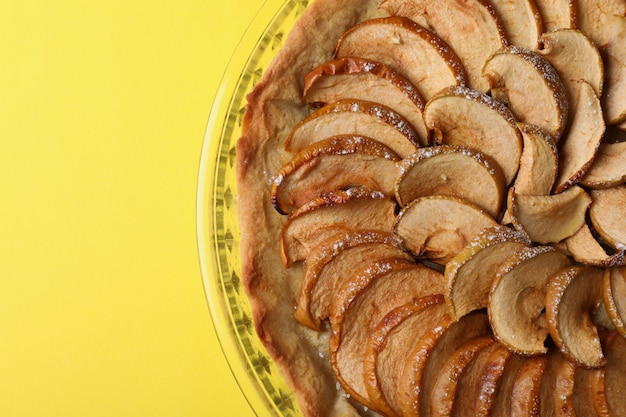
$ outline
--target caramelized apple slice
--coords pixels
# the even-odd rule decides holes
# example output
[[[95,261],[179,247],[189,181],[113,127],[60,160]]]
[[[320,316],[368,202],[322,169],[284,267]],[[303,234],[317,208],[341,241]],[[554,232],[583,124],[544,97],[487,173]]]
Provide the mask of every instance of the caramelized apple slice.
[[[519,167],[519,161],[522,150],[522,138],[517,126],[517,120],[511,111],[503,104],[480,92],[463,87],[448,87],[429,100],[424,110],[424,116],[427,126],[434,130],[437,142],[452,145],[463,146],[478,150],[494,159],[500,166],[508,184],[512,181]]]
[[[518,195],[514,187],[509,190],[508,203],[509,212],[512,217],[513,225],[519,230],[527,234],[530,240],[542,244],[558,242],[572,235],[581,228],[585,221],[585,216],[587,209],[591,203],[591,199],[581,187],[574,185],[561,193],[553,195],[542,196]]]
[[[573,406],[577,416],[600,417],[609,417],[610,415],[605,394],[605,368],[589,369],[582,367],[578,367],[574,374]]]
[[[359,136],[336,136],[314,143],[301,151],[275,175],[271,190],[271,198],[274,206],[281,214],[288,214],[318,195],[340,189],[360,186],[373,190],[377,190],[387,195],[393,195],[396,161],[400,160],[399,156],[388,147],[375,140]]]
[[[546,58],[539,54],[527,49],[511,46],[493,54],[487,61],[483,69],[484,74],[490,82],[492,96],[506,102],[518,120],[524,123],[536,125],[545,130],[558,141],[565,128],[568,116],[568,101],[564,86],[558,74]],[[530,90],[533,94],[529,95]]]
[[[522,134],[523,142],[523,150],[520,159],[520,166],[514,184],[516,193],[524,195],[546,195],[550,194],[557,176],[559,163],[557,146],[555,140],[544,131],[536,126],[520,123],[518,125]]]
[[[329,317],[331,305],[336,293],[346,279],[363,265],[374,260],[392,257],[400,258],[404,257],[408,262],[413,258],[401,248],[394,235],[387,232],[367,231],[345,231],[324,241],[312,248],[306,258],[304,275],[300,287],[300,292],[295,314],[296,319],[302,324],[316,330],[320,329],[321,321]]]
[[[578,95],[574,85],[582,80],[590,84],[598,98],[602,95],[604,79],[604,64],[599,51],[590,39],[580,31],[575,29],[561,29],[555,31],[544,33],[540,39],[542,47],[538,52],[546,58],[555,69],[560,76],[566,90],[570,104],[576,103]]]
[[[605,396],[609,411],[611,416],[622,416],[626,415],[626,397],[623,392],[624,382],[626,379],[626,339],[613,331],[607,338],[605,343],[606,359],[607,360],[604,377],[605,381]]]
[[[322,195],[301,206],[290,215],[282,228],[280,236],[281,258],[285,266],[289,266],[293,263],[305,259],[311,249],[329,237],[347,229],[362,229],[384,231],[390,231],[395,221],[395,202],[379,192],[373,192],[362,189],[350,189],[345,191],[336,191]]]
[[[509,359],[500,378],[499,385],[494,400],[493,406],[491,412],[491,417],[510,417],[512,397],[513,390],[517,376],[522,367],[529,357],[513,353]]]
[[[494,343],[479,352],[468,366],[464,370],[459,380],[455,399],[454,403],[452,416],[458,417],[471,415],[477,417],[485,417],[490,416],[498,386],[506,365],[512,355],[511,351],[501,344]]]
[[[441,273],[423,265],[396,258],[390,258],[367,264],[353,273],[337,292],[331,308],[330,322],[332,331],[329,341],[329,348],[331,365],[339,382],[349,394],[361,403],[370,404],[367,392],[364,375],[364,360],[368,338],[374,328],[387,313],[397,307],[403,305],[409,301],[430,295],[441,293]]]
[[[367,20],[352,27],[345,32],[338,41],[335,54],[337,58],[349,56],[354,56],[382,62],[403,75],[415,85],[423,98],[427,100],[444,87],[450,85],[463,85],[467,82],[464,67],[450,47],[435,34],[407,18],[397,16]]]
[[[559,193],[576,183],[585,175],[592,163],[605,131],[605,126],[600,101],[590,84],[584,81],[579,81],[576,85],[578,92],[571,124],[565,138],[559,143],[559,174],[554,187],[554,192]]]
[[[593,162],[579,183],[584,186],[595,189],[606,188],[612,187],[626,182],[626,142],[619,142],[617,143],[601,143],[598,149]]]
[[[451,416],[460,377],[464,374],[465,369],[472,361],[476,355],[489,346],[498,343],[490,336],[482,336],[470,340],[458,347],[455,351],[451,353],[446,362],[442,365],[434,383],[429,402],[430,408],[428,416],[436,417]]]
[[[465,67],[470,87],[485,93],[489,88],[487,81],[483,78],[481,71],[487,58],[506,44],[504,32],[492,6],[481,0],[469,0],[462,2],[451,0],[430,0],[416,1],[386,0],[380,5],[393,15],[399,15],[408,17],[422,25],[431,29],[451,47],[458,56]]]
[[[446,318],[446,309],[441,295],[432,295],[410,302],[391,311],[376,325],[368,339],[364,363],[364,370],[365,380],[368,396],[371,402],[370,408],[390,416],[399,415],[397,384],[404,364],[408,359],[415,343],[431,331],[434,324]]]
[[[305,77],[303,93],[305,99],[308,103],[319,104],[328,104],[345,99],[358,99],[383,104],[407,119],[418,133],[422,145],[428,144],[428,133],[424,123],[423,112],[425,102],[414,85],[406,78],[386,65],[375,61],[354,57],[346,57],[329,61],[315,68]]]
[[[539,38],[543,31],[543,26],[541,16],[537,7],[533,0],[526,0],[502,1],[492,0],[488,2],[493,8],[502,26],[506,38],[509,44],[515,45],[530,49],[537,49],[539,42]]]
[[[624,210],[626,206],[626,185],[619,186],[600,190],[592,190],[591,195],[592,202],[589,208],[589,215],[595,231],[600,235],[603,240],[616,250],[621,251],[626,249],[626,224],[624,221]]]
[[[417,256],[425,257],[434,262],[443,265],[455,256],[483,229],[497,225],[494,219],[478,206],[460,198],[442,195],[432,195],[414,200],[403,208],[399,214],[393,227],[393,231],[401,239],[403,246]]]
[[[592,323],[592,318],[602,302],[602,285],[603,269],[578,265],[573,265],[562,270],[553,276],[548,284],[545,298],[547,326],[554,342],[564,355],[570,360],[578,364],[589,367],[598,367],[604,365],[605,361],[596,325]]]
[[[602,102],[605,119],[607,123],[612,125],[622,123],[626,120],[626,67],[623,62],[626,62],[626,18],[623,13],[619,15],[610,16],[607,23],[610,30],[610,36],[606,43],[601,43],[605,58],[605,90],[602,98]],[[608,3],[621,3],[620,8],[626,4],[623,0],[615,0]]]
[[[522,354],[533,355],[544,353],[548,350],[544,344],[548,334],[544,310],[545,304],[546,287],[553,274],[571,264],[566,255],[549,246],[524,247],[512,255],[501,265],[495,276],[489,296],[488,305],[489,318],[494,334],[499,341],[514,351]]]
[[[624,16],[626,13],[626,2],[623,0],[577,0],[578,14],[578,27],[586,35],[598,46],[602,46],[613,39],[614,33],[610,30],[612,16]]]
[[[626,337],[626,267],[615,267],[604,270],[603,289],[603,301],[609,317],[615,328],[622,336]]]
[[[395,192],[396,198],[400,205],[405,205],[416,198],[434,194],[443,194],[464,198],[486,210],[493,217],[497,216],[503,201],[506,189],[506,182],[499,165],[490,158],[482,153],[468,148],[446,145],[442,145],[420,149],[414,154],[402,160],[398,167],[398,177],[395,184]]]
[[[544,32],[548,32],[563,28],[575,28],[577,25],[577,0],[534,0],[535,3],[540,13]]]
[[[501,263],[515,252],[530,244],[529,240],[522,234],[504,226],[498,226],[491,228],[485,229],[475,236],[467,246],[445,265],[444,282],[446,302],[451,316],[455,321],[472,311],[487,307],[489,292],[491,288],[495,274]]]
[[[623,265],[625,261],[625,252],[624,250],[609,254],[605,249],[598,241],[587,224],[585,223],[575,234],[565,239],[563,242],[567,251],[577,262],[588,265],[606,268],[616,266]]]
[[[573,405],[574,379],[576,365],[568,359],[556,349],[550,349],[547,356],[547,362],[541,385],[540,398],[541,416],[568,417],[576,417]]]
[[[528,358],[523,364],[516,377],[511,394],[511,403],[510,414],[506,414],[511,417],[540,417],[540,406],[541,384],[542,380],[547,364],[547,356],[544,355]]]
[[[403,158],[414,152],[419,146],[419,135],[406,119],[384,105],[362,100],[342,100],[327,105],[317,110],[298,123],[291,132],[286,140],[285,149],[293,152],[297,152],[321,140],[340,135],[352,135],[369,137],[386,145]]]
[[[489,327],[487,315],[481,311],[466,316],[457,322],[452,321],[447,314],[438,322],[431,320],[430,330],[418,340],[403,367],[402,373],[397,385],[401,414],[406,417],[427,415],[430,408],[429,399],[432,395],[437,376],[448,357],[458,348],[469,340],[487,335]]]

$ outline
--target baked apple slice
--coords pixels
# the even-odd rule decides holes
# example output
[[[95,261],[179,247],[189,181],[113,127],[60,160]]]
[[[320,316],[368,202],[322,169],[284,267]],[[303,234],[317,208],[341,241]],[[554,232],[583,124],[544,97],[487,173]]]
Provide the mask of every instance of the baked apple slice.
[[[493,343],[479,352],[464,370],[459,379],[453,409],[452,416],[458,417],[470,415],[476,417],[486,417],[490,416],[501,377],[508,361],[513,353],[500,343]]]
[[[626,17],[622,14],[609,16],[607,23],[610,33],[609,39],[604,43],[600,44],[605,56],[605,89],[602,99],[603,110],[606,122],[611,125],[623,123],[626,121],[626,67],[623,62],[626,62]],[[619,9],[626,5],[623,0],[614,0],[606,3],[619,3]],[[599,0],[591,2],[594,3]]]
[[[397,395],[399,399],[401,415],[407,417],[412,416],[416,417],[428,415],[430,407],[429,400],[432,395],[437,376],[448,357],[458,348],[469,340],[487,335],[489,331],[488,318],[484,312],[477,312],[466,316],[457,322],[452,321],[447,313],[440,321],[430,320],[431,325],[428,332],[419,338],[403,367],[400,378],[397,384]]]
[[[341,231],[361,229],[366,230],[389,231],[395,222],[395,202],[379,192],[374,192],[363,189],[347,189],[334,191],[317,197],[300,207],[289,215],[281,230],[280,239],[281,258],[285,266],[289,266],[295,262],[304,260],[311,249],[326,239]]]
[[[389,312],[374,328],[367,342],[364,364],[364,375],[368,396],[371,402],[370,408],[389,416],[400,415],[397,385],[403,366],[407,361],[415,343],[431,331],[435,324],[446,318],[447,314],[442,295],[438,294],[412,301]]]
[[[328,104],[345,99],[359,99],[382,104],[392,109],[408,120],[418,133],[422,145],[429,144],[428,132],[425,126],[423,116],[424,100],[415,86],[408,79],[384,64],[375,61],[354,57],[346,57],[329,61],[320,65],[307,74],[304,81],[303,94],[306,101],[312,104]]]
[[[572,264],[566,255],[550,246],[523,247],[502,263],[494,278],[488,301],[488,311],[491,325],[496,338],[510,349],[518,353],[528,355],[538,355],[547,351],[545,344],[549,331],[546,324],[545,307],[546,288],[553,274]]]
[[[511,417],[511,407],[513,388],[514,388],[517,375],[524,364],[530,357],[513,353],[507,362],[500,379],[498,388],[491,411],[491,417]]]
[[[388,232],[381,232],[364,230],[342,232],[324,241],[312,248],[305,260],[305,270],[300,286],[300,291],[295,316],[300,323],[316,330],[320,330],[322,321],[329,317],[331,305],[336,293],[346,279],[363,265],[374,260],[393,257],[405,259],[410,262],[413,258],[404,250],[400,246],[395,236]]]
[[[504,415],[512,417],[540,417],[540,411],[541,382],[547,365],[547,355],[543,355],[529,358],[523,363],[516,377],[513,388],[511,392],[511,402],[510,413]]]
[[[487,307],[489,293],[497,270],[503,262],[515,252],[527,246],[531,243],[523,234],[505,226],[497,226],[485,229],[475,236],[467,246],[445,265],[444,282],[446,302],[451,316],[454,320],[458,320],[469,312]]]
[[[497,343],[492,336],[482,336],[470,340],[460,346],[453,352],[449,356],[446,361],[441,367],[436,377],[431,394],[429,403],[430,407],[428,416],[437,417],[451,416],[458,386],[459,379],[476,355],[489,346]]]
[[[599,243],[586,222],[577,232],[563,241],[568,254],[574,258],[578,262],[587,265],[608,268],[614,266],[624,265],[625,259],[625,250],[614,252],[609,254],[605,248]]]
[[[604,305],[608,315],[615,328],[622,336],[626,337],[626,267],[614,267],[612,268],[607,268],[604,272],[603,286],[602,293]]]
[[[486,210],[493,217],[498,215],[505,196],[506,188],[506,181],[499,165],[489,157],[482,153],[469,148],[447,145],[441,145],[418,149],[416,153],[402,160],[398,165],[398,177],[395,183],[395,194],[399,205],[405,205],[417,198],[435,194],[444,194],[464,198]]]
[[[274,177],[271,189],[271,198],[274,206],[281,214],[288,214],[318,195],[340,189],[344,189],[357,186],[380,191],[387,195],[393,195],[395,184],[394,177],[399,156],[388,147],[370,138],[350,135],[332,137],[315,143],[298,152],[293,159],[282,167]]]
[[[570,361],[560,352],[556,349],[550,349],[547,355],[547,361],[546,368],[543,374],[540,391],[540,398],[541,416],[566,417],[576,417],[575,411],[573,405],[574,381],[574,377],[577,366]]]
[[[596,189],[612,187],[626,182],[626,142],[619,142],[615,143],[601,143],[597,151],[596,156],[590,167],[582,178],[580,184],[586,187]]]
[[[609,411],[605,393],[605,368],[590,369],[582,367],[578,367],[575,371],[574,378],[573,407],[577,416],[600,417],[608,417],[611,415]]]
[[[626,2],[623,0],[577,0],[578,14],[578,28],[584,33],[599,47],[604,45],[612,39],[614,35],[611,30],[611,18],[614,16],[624,16],[626,13]]]
[[[591,165],[593,161],[604,134],[605,126],[600,100],[594,91],[592,86],[585,81],[581,81],[575,84],[578,93],[575,104],[572,120],[568,131],[559,144],[559,173],[554,188],[554,193],[559,193],[581,180]]]
[[[591,204],[589,208],[589,216],[594,229],[604,241],[616,250],[621,251],[626,249],[626,222],[624,222],[624,217],[626,205],[626,184],[614,187],[605,189],[591,191]]]
[[[482,72],[489,81],[492,96],[508,104],[512,111],[519,121],[538,126],[546,131],[558,141],[567,125],[569,106],[568,99],[562,82],[558,74],[546,58],[534,51],[514,46],[509,46],[493,54],[487,61]],[[533,94],[529,95],[530,90]]]
[[[440,90],[449,85],[464,85],[466,81],[465,68],[453,50],[433,32],[419,25],[410,19],[398,16],[393,16],[368,20],[355,25],[346,31],[337,42],[335,54],[336,58],[355,56],[380,62],[385,64],[403,75],[416,86],[421,96],[427,100]]]
[[[605,369],[605,396],[609,411],[611,416],[622,416],[626,415],[626,398],[623,389],[626,378],[626,339],[616,332],[612,332],[606,339],[605,344],[606,357],[607,363]]]
[[[605,365],[605,358],[603,354],[597,327],[591,320],[602,302],[602,289],[603,269],[579,265],[573,265],[561,270],[550,279],[545,295],[545,312],[548,329],[556,345],[569,360],[586,367],[598,367]]]
[[[520,166],[514,184],[516,193],[523,195],[549,195],[553,187],[558,171],[559,163],[558,150],[554,138],[541,129],[536,126],[520,123],[518,124],[523,140],[523,150],[520,159]]]
[[[499,19],[508,43],[514,45],[530,49],[537,49],[539,45],[539,38],[543,31],[543,26],[541,16],[534,0],[523,0],[505,1],[490,0],[489,3],[495,11],[496,15]]]
[[[461,2],[454,0],[424,0],[418,1],[386,0],[381,3],[381,7],[385,9],[392,15],[405,16],[432,30],[449,45],[459,57],[467,72],[468,86],[476,90],[485,92],[489,89],[489,85],[480,72],[488,57],[507,43],[503,29],[491,5],[481,0],[468,0]]]
[[[299,122],[290,133],[285,142],[285,149],[292,152],[297,152],[321,140],[340,135],[352,135],[369,137],[386,145],[403,158],[414,152],[419,146],[420,139],[418,134],[407,120],[399,114],[384,105],[367,101],[347,99],[329,104],[317,110]]]
[[[424,118],[428,127],[434,131],[436,142],[446,144],[466,147],[478,150],[494,159],[500,166],[506,180],[506,184],[510,184],[518,170],[520,157],[522,150],[522,138],[517,125],[517,120],[511,111],[502,103],[495,100],[486,94],[464,87],[451,86],[443,90],[427,102],[424,112]]]
[[[508,202],[508,208],[514,227],[528,235],[529,239],[540,244],[555,243],[575,234],[585,222],[585,216],[587,209],[591,203],[591,199],[581,187],[574,185],[559,194],[542,196],[526,195],[518,195],[514,187],[509,189]]]
[[[401,239],[403,246],[417,256],[426,258],[433,262],[443,265],[455,256],[483,229],[497,225],[496,221],[482,209],[466,200],[456,197],[441,195],[432,195],[413,200],[400,211],[393,226],[394,233]]]
[[[434,269],[399,258],[390,258],[369,263],[356,271],[345,281],[337,292],[332,304],[330,317],[331,331],[329,342],[330,363],[338,380],[349,395],[363,404],[370,404],[364,377],[364,361],[368,338],[375,327],[387,313],[397,307],[426,296],[442,293],[441,274]]]
[[[541,17],[542,24],[544,32],[548,32],[563,28],[575,28],[577,25],[577,16],[578,12],[577,7],[577,0],[534,0]]]

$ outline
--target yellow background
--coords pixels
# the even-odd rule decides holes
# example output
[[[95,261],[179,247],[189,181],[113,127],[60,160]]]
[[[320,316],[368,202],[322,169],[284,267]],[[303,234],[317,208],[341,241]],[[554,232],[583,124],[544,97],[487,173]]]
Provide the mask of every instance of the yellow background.
[[[253,416],[229,369],[218,343],[204,295],[196,247],[196,188],[202,140],[214,96],[227,63],[246,27],[264,2],[260,0],[155,0],[24,0],[3,2],[0,12],[0,398],[0,416]]]

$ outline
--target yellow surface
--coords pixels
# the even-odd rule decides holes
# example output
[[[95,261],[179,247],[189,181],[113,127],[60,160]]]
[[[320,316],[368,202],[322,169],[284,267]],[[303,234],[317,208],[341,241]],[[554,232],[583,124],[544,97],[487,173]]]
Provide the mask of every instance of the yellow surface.
[[[60,0],[5,1],[0,14],[0,277],[0,416],[253,416],[221,353],[205,300],[196,247],[196,189],[200,151],[210,108],[223,71],[245,28],[261,5],[263,0],[92,1]]]

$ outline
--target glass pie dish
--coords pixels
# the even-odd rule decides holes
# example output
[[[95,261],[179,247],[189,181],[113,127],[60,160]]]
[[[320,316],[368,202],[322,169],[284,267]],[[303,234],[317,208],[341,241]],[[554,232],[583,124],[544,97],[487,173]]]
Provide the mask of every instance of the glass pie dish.
[[[287,33],[309,4],[310,0],[267,0],[248,28],[231,59],[218,89],[209,118],[202,149],[199,173],[197,199],[197,226],[199,255],[204,286],[212,318],[223,352],[239,386],[256,415],[263,416],[301,416],[294,396],[280,375],[276,366],[258,339],[254,330],[250,308],[240,277],[239,238],[240,234],[237,218],[237,196],[235,170],[236,143],[241,133],[242,121],[246,104],[246,95],[260,78],[280,47]]]

